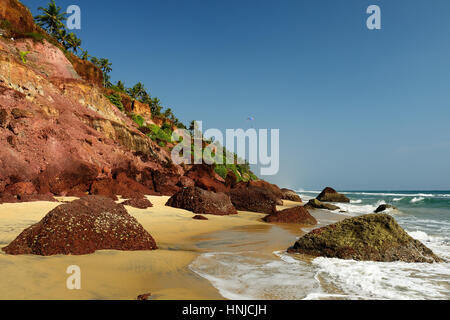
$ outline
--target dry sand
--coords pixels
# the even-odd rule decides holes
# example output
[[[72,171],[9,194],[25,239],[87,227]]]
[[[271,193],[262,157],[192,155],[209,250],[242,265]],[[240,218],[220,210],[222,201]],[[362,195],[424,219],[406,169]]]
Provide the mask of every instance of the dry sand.
[[[173,299],[177,300],[190,299],[223,299],[216,289],[206,280],[191,272],[188,267],[199,254],[206,251],[200,244],[215,237],[210,234],[235,230],[244,232],[246,245],[251,245],[251,234],[255,234],[254,240],[256,245],[265,239],[279,238],[284,241],[274,242],[274,246],[293,242],[295,237],[303,233],[299,226],[285,226],[274,228],[260,220],[264,214],[241,212],[234,216],[208,216],[208,221],[193,220],[191,212],[164,206],[169,197],[148,197],[155,207],[144,210],[126,207],[130,214],[134,216],[155,239],[160,249],[155,251],[136,252],[102,251],[90,255],[80,256],[55,256],[51,257],[29,256],[9,256],[0,251],[0,269],[2,273],[0,280],[0,299],[126,299],[135,299],[139,294],[152,293],[152,299]],[[26,228],[39,221],[51,210],[61,204],[49,202],[34,202],[32,203],[10,204],[0,205],[0,247],[4,247],[12,241]],[[66,281],[69,276],[66,271],[71,264],[81,267],[81,290],[67,290]],[[317,211],[313,213],[323,225],[341,219],[338,215]],[[287,201],[284,207],[291,207],[299,204]],[[240,245],[238,240],[232,245]],[[71,201],[67,198],[59,200]]]

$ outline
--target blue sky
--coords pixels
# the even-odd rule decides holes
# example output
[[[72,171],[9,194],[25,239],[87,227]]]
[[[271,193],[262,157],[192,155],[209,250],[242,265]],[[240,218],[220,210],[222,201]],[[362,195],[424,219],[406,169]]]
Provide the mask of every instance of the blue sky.
[[[73,3],[82,8],[82,29],[78,34],[91,55],[110,59],[113,64],[112,80],[122,80],[129,86],[141,80],[152,95],[157,96],[183,121],[203,120],[206,128],[248,128],[247,117],[254,116],[256,128],[280,128],[281,167],[279,175],[267,179],[280,185],[308,189],[319,189],[329,185],[339,189],[354,189],[377,190],[450,189],[450,18],[450,0],[419,1],[407,0],[386,1],[374,0],[319,0],[269,1],[255,0],[117,1],[57,0],[57,4],[64,8]],[[382,12],[382,30],[372,31],[366,28],[366,8],[372,4],[380,5]],[[48,1],[22,0],[34,12]]]

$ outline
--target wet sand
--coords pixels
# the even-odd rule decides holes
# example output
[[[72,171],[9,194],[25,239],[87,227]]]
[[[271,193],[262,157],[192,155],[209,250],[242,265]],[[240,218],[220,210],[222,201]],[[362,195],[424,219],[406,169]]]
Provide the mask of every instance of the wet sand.
[[[224,217],[208,215],[209,221],[193,220],[191,212],[164,206],[169,197],[148,197],[155,207],[143,210],[126,207],[129,213],[133,215],[156,240],[159,250],[142,252],[99,251],[94,254],[82,256],[55,256],[51,257],[29,256],[9,256],[0,251],[0,267],[2,274],[0,281],[0,299],[119,299],[124,300],[135,299],[139,294],[152,293],[151,299],[175,300],[192,299],[196,300],[223,299],[217,290],[207,281],[190,270],[188,266],[202,253],[212,251],[226,251],[252,248],[265,254],[278,250],[284,250],[295,242],[296,237],[301,236],[307,229],[303,231],[300,225],[270,225],[260,221],[264,214],[241,212],[237,215]],[[4,247],[12,241],[26,228],[42,219],[48,212],[61,203],[35,202],[29,203],[0,205],[0,247]],[[66,272],[69,265],[78,265],[81,269],[81,290],[67,290],[66,281],[69,276]],[[311,212],[320,222],[319,226],[339,220],[344,217],[318,210]],[[295,206],[299,204],[286,201],[284,207]],[[69,201],[74,199],[59,199]]]

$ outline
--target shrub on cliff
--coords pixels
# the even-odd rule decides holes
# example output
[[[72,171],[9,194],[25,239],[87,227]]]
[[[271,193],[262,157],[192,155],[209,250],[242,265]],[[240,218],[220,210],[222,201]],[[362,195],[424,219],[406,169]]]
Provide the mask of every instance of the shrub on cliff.
[[[121,94],[115,93],[111,95],[106,95],[106,96],[111,102],[113,104],[121,111],[124,112],[125,110],[125,109],[122,103],[122,99],[120,95]]]
[[[143,127],[145,122],[145,119],[140,115],[133,114],[131,118],[132,118],[132,119],[139,127]]]

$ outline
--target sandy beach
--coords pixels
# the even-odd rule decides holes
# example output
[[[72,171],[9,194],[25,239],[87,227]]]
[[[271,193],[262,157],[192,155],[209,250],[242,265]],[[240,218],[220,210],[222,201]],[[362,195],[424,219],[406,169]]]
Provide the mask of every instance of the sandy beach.
[[[152,299],[223,299],[219,292],[208,281],[191,271],[188,266],[202,253],[210,251],[226,251],[231,248],[252,247],[267,254],[276,250],[283,250],[295,242],[295,238],[304,233],[299,225],[271,225],[260,221],[264,214],[241,212],[234,216],[208,216],[208,221],[193,220],[191,212],[164,206],[169,197],[148,197],[154,206],[145,210],[126,207],[129,212],[150,232],[157,242],[159,249],[155,251],[134,252],[100,251],[90,255],[78,256],[54,256],[50,257],[30,256],[10,256],[0,252],[0,265],[3,275],[0,281],[0,299],[119,299],[124,300],[135,299],[139,294],[152,293]],[[0,205],[0,246],[4,247],[12,241],[26,228],[42,219],[48,212],[60,204],[52,202],[34,202],[28,203]],[[69,275],[65,272],[70,265],[76,265],[81,268],[82,278],[82,290],[68,290],[65,285]],[[327,224],[342,218],[337,215],[318,211],[313,213],[321,224]],[[286,200],[284,208],[299,205]],[[74,199],[60,198],[61,201],[70,201]]]

